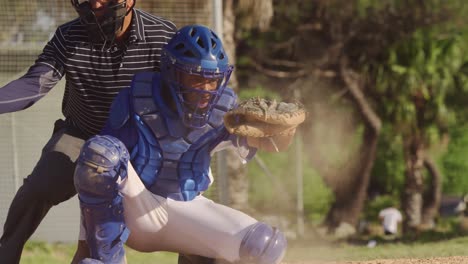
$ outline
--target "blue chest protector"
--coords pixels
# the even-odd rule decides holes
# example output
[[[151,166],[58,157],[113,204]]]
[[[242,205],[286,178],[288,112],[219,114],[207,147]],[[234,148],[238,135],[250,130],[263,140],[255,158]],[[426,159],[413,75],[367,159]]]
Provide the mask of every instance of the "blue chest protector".
[[[193,199],[201,192],[206,190],[210,184],[209,169],[211,158],[210,152],[222,141],[227,140],[229,136],[223,124],[223,117],[226,112],[234,107],[236,102],[236,96],[231,89],[226,88],[215,106],[205,127],[198,129],[186,127],[175,113],[169,109],[163,101],[161,94],[160,75],[156,73],[142,73],[136,75],[133,80],[130,91],[131,118],[130,122],[135,122],[137,128],[138,138],[137,143],[131,151],[132,164],[139,175],[146,188],[159,195],[175,199],[188,201]]]

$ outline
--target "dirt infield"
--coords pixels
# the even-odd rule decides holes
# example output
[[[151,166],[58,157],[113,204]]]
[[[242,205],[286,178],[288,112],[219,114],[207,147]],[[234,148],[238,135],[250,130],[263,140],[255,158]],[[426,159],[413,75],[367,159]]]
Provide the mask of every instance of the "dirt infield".
[[[438,258],[416,259],[393,259],[389,260],[381,259],[383,260],[361,261],[352,261],[330,262],[288,262],[282,264],[468,264],[468,257],[464,256],[458,256],[456,257],[444,257]]]

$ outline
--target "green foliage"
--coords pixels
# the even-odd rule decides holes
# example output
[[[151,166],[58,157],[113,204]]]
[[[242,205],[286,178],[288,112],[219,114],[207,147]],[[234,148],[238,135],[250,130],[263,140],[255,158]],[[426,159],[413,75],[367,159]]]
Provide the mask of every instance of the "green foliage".
[[[464,231],[460,229],[460,223],[461,218],[457,217],[447,217],[443,218],[439,218],[435,229],[431,230],[426,230],[421,232],[415,237],[412,235],[403,236],[402,239],[409,242],[413,241],[417,241],[419,243],[427,243],[437,241],[446,241],[455,238],[464,236]]]
[[[443,192],[448,194],[461,195],[468,193],[468,175],[466,174],[468,171],[468,125],[462,125],[464,126],[454,127],[450,130],[450,140],[447,151],[441,159],[442,168],[441,169],[444,175],[443,184]]]
[[[369,10],[373,10],[373,12],[380,12],[384,11],[391,12],[397,12],[411,6],[417,6],[418,1],[410,0],[381,0],[377,1],[373,0],[354,0],[357,13],[360,18],[365,18],[370,14]],[[461,7],[463,0],[425,0],[424,5],[427,9],[441,12],[445,9],[446,10],[450,10]],[[414,16],[421,15],[420,10],[415,10]]]
[[[297,190],[297,180],[294,173],[295,169],[296,158],[294,152],[294,143],[287,152],[273,153],[259,152],[257,154],[266,165],[269,171],[274,176],[270,177],[253,159],[248,165],[248,174],[250,186],[249,198],[249,202],[253,207],[265,212],[279,213],[293,215],[295,207]],[[326,187],[321,177],[310,165],[304,156],[303,165],[303,189],[304,213],[309,220],[316,222],[321,220],[327,212],[333,200],[333,196],[331,190]]]
[[[250,187],[249,196],[249,204],[262,211],[274,211],[278,208],[285,196],[294,197],[292,190],[294,189],[291,185],[295,180],[290,178],[294,175],[289,171],[284,171],[290,161],[288,157],[289,156],[287,152],[275,153],[268,153],[258,152],[257,154],[264,162],[270,172],[274,175],[273,179],[253,160],[248,163],[248,174]],[[282,204],[284,210],[287,205]],[[281,193],[285,193],[285,195],[280,197]],[[291,204],[292,201],[285,201]],[[279,186],[274,185],[279,182]],[[277,188],[280,186],[282,189]],[[285,186],[287,184],[290,186]]]
[[[378,67],[376,74],[376,89],[381,99],[379,110],[380,115],[386,124],[378,152],[379,156],[373,172],[382,173],[374,181],[386,184],[399,184],[403,186],[403,181],[396,181],[395,175],[387,174],[391,169],[383,159],[390,158],[392,162],[400,162],[401,166],[394,166],[399,170],[400,176],[404,175],[404,165],[402,152],[393,158],[384,155],[398,154],[388,142],[392,142],[391,138],[400,138],[405,142],[419,142],[427,148],[440,140],[441,136],[451,125],[455,124],[456,110],[448,100],[451,96],[459,91],[461,86],[468,84],[459,77],[467,60],[465,44],[463,36],[454,32],[446,32],[442,34],[435,28],[419,29],[409,38],[399,42],[389,50],[387,61]],[[458,160],[453,156],[451,167],[452,171],[448,179],[458,178],[461,171],[457,171]],[[400,197],[398,193],[393,193],[394,197]],[[401,143],[397,144],[402,147],[408,147]],[[366,213],[372,215],[372,210]],[[390,188],[384,187],[385,192]],[[411,169],[410,165],[407,169]]]
[[[392,128],[388,125],[384,125],[379,139],[376,158],[372,173],[371,182],[371,186],[376,189],[370,191],[382,194],[389,194],[398,197],[403,187],[404,181],[404,175],[405,169],[402,142],[401,137],[392,135]]]
[[[388,8],[388,2],[390,1],[383,1],[363,0],[356,0],[356,10],[360,18],[365,18],[368,14],[369,9],[373,9],[380,10],[384,8]]]
[[[371,185],[381,193],[389,194],[397,200],[403,187],[405,166],[403,154],[403,141],[410,142],[415,138],[422,139],[426,147],[440,141],[441,133],[446,131],[450,125],[455,124],[456,110],[448,99],[459,91],[461,86],[465,86],[467,82],[460,77],[462,71],[467,60],[464,36],[455,32],[446,32],[442,35],[436,27],[417,30],[408,38],[399,42],[389,50],[387,60],[373,73],[376,77],[376,91],[379,95],[378,113],[384,121],[384,127],[381,136]],[[379,200],[369,203],[365,214],[369,217],[375,217],[377,208],[372,209]],[[458,168],[452,163],[452,175],[448,179],[456,177]]]
[[[308,167],[304,172],[304,184],[303,188],[304,196],[304,212],[307,218],[313,222],[316,223],[322,222],[328,211],[334,199],[332,191],[326,186],[322,178],[318,175],[316,171]]]
[[[418,30],[407,40],[402,41],[388,51],[388,60],[377,69],[376,83],[378,92],[388,96],[382,100],[383,114],[394,122],[400,124],[399,131],[405,133],[413,133],[415,128],[425,131],[431,124],[436,123],[445,127],[453,121],[453,115],[449,110],[445,101],[447,94],[454,90],[457,85],[454,78],[460,71],[466,59],[463,40],[458,34],[449,34],[445,37],[430,30]]]
[[[261,86],[256,86],[255,88],[251,89],[241,89],[238,95],[240,100],[245,100],[254,97],[258,97],[272,99],[281,100],[281,96],[278,94]]]
[[[378,179],[372,179],[380,184],[403,185],[401,180],[393,176],[403,175],[403,155],[395,156],[401,160],[384,161],[390,155],[398,153],[392,151],[394,146],[388,145],[387,141],[400,136],[404,142],[421,142],[427,148],[440,141],[441,136],[451,125],[455,124],[457,115],[457,105],[452,103],[449,99],[457,97],[453,94],[459,94],[460,89],[468,84],[463,78],[468,51],[465,47],[464,35],[452,31],[440,32],[441,28],[435,28],[419,29],[407,39],[399,42],[389,50],[387,60],[375,70],[376,78],[376,92],[381,96],[378,111],[387,128],[384,137],[380,144],[385,146],[379,146],[377,163],[374,171],[378,175]],[[388,175],[389,168],[386,164],[394,162],[399,175]],[[399,147],[403,147],[403,143],[399,143]],[[382,171],[386,176],[382,177]]]
[[[366,209],[365,207],[363,218],[369,221],[373,221],[377,222],[379,221],[378,216],[380,211],[388,207],[394,207],[398,208],[399,206],[399,200],[398,196],[384,195],[380,195],[371,200],[366,203]]]

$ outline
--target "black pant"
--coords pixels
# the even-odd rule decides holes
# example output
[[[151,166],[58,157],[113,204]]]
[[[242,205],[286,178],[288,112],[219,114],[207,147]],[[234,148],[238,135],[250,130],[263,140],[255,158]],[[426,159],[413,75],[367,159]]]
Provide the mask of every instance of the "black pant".
[[[40,159],[30,175],[25,179],[23,184],[16,194],[10,206],[4,226],[4,231],[0,241],[0,262],[6,264],[12,264],[19,263],[24,245],[36,229],[51,207],[67,200],[74,196],[76,193],[73,182],[73,177],[75,166],[75,162],[79,154],[80,149],[84,142],[84,137],[78,132],[70,126],[66,125],[64,121],[58,120],[55,124],[53,135],[42,151]]]

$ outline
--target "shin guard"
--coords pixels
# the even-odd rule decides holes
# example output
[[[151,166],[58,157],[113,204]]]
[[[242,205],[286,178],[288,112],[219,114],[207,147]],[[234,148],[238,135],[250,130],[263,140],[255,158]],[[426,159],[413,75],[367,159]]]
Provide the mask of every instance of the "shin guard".
[[[125,254],[123,246],[129,235],[129,231],[125,224],[123,210],[122,197],[118,192],[119,182],[125,178],[127,174],[127,166],[129,158],[128,152],[123,144],[118,139],[108,136],[96,136],[87,141],[83,147],[79,158],[75,172],[75,186],[79,195],[80,205],[83,217],[84,224],[86,231],[86,238],[91,254],[91,258],[106,263],[123,263]]]

